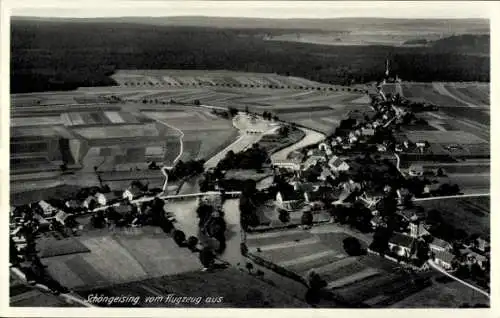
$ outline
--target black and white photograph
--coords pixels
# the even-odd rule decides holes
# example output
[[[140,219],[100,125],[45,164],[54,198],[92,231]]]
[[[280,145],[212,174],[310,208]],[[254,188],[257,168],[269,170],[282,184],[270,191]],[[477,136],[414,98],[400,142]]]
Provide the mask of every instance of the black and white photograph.
[[[450,1],[134,1],[130,0],[48,1],[8,1],[2,4],[2,128],[3,215],[9,215],[9,253],[8,294],[4,294],[9,311],[66,307],[85,310],[184,308],[282,308],[337,309],[476,309],[482,317],[490,317],[492,288],[490,198],[492,145],[490,141],[490,106],[492,98],[492,16],[500,7],[498,2]]]

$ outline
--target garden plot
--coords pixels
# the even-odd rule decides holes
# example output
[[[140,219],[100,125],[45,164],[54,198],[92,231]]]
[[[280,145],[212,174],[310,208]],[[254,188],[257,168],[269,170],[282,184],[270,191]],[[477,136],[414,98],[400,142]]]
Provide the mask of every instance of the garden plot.
[[[63,123],[60,116],[41,116],[39,117],[11,117],[10,122],[11,127],[33,126],[54,125],[62,125]]]
[[[426,140],[430,143],[453,144],[472,144],[487,143],[487,141],[480,138],[470,133],[462,131],[413,131],[405,134],[413,142],[417,142],[422,140]]]
[[[403,94],[406,98],[411,99],[422,101],[429,103],[435,104],[439,106],[466,106],[466,105],[447,95],[443,95],[438,92],[433,88],[432,84],[418,83],[402,83],[403,90]]]
[[[490,197],[486,197],[482,198],[456,198],[437,200],[422,201],[417,204],[423,207],[428,211],[429,210],[435,209],[439,211],[445,222],[457,228],[461,228],[466,231],[470,235],[476,233],[486,235],[490,235],[490,208],[485,199]]]

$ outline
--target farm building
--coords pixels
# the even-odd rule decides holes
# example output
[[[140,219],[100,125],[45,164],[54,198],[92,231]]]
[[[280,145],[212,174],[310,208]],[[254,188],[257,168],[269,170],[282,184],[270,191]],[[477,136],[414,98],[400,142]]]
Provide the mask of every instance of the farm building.
[[[120,197],[113,192],[110,192],[106,193],[97,193],[95,197],[96,197],[97,201],[100,205],[104,206],[115,203],[116,201],[120,199]]]
[[[411,165],[408,170],[409,175],[412,176],[422,176],[424,173],[424,169],[422,165]]]
[[[279,191],[276,196],[276,203],[279,208],[289,211],[292,211],[298,209],[304,205],[305,198],[303,192],[294,190],[290,191]]]
[[[321,159],[319,159],[316,157],[309,157],[302,165],[302,169],[303,171],[307,170],[312,167],[316,165],[318,162],[322,162],[326,160],[323,156]]]
[[[83,201],[82,206],[87,209],[90,209],[91,206],[97,202],[94,196],[89,196]]]
[[[337,156],[333,156],[329,161],[328,164],[331,170],[335,172],[344,171],[350,170],[349,169],[350,167],[349,166],[346,162],[342,160],[338,157]]]
[[[486,252],[490,247],[490,245],[489,240],[486,239],[482,237],[480,237],[476,240],[475,244],[477,249],[482,252]]]
[[[442,252],[451,250],[452,246],[451,244],[441,239],[434,237],[432,241],[429,245],[430,249],[434,252],[436,253],[438,252]]]
[[[326,161],[326,154],[324,151],[317,149],[312,149],[314,150],[310,150],[307,152],[307,156],[308,160],[313,160],[322,162]]]
[[[441,266],[442,268],[446,270],[450,270],[452,267],[452,262],[454,258],[454,255],[447,251],[437,251],[435,252],[434,253],[434,259],[437,265]]]
[[[370,128],[362,128],[361,130],[361,134],[364,136],[373,136],[375,132],[374,129]]]
[[[80,202],[77,200],[69,200],[65,202],[65,206],[70,209],[77,209],[81,208],[81,202]]]
[[[412,249],[416,241],[414,237],[401,233],[395,232],[391,237],[388,242],[390,250],[394,252],[398,255],[403,257],[410,258],[412,254]]]
[[[131,185],[123,192],[122,197],[124,199],[126,199],[130,201],[134,200],[142,196],[143,192],[139,187],[135,185]]]
[[[40,206],[44,213],[44,216],[51,216],[59,211],[59,210],[48,203],[45,201],[43,200],[38,202],[39,206]]]

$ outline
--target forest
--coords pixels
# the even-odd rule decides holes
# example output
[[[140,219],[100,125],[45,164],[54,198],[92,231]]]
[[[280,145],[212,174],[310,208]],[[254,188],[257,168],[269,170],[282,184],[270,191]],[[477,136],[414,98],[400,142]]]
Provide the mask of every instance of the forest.
[[[344,85],[378,80],[384,71],[386,58],[391,59],[391,69],[406,81],[490,81],[489,35],[467,35],[445,38],[425,47],[349,46],[331,46],[289,42],[265,41],[262,37],[263,30],[163,26],[113,22],[35,21],[13,19],[11,25],[11,93],[57,90],[70,90],[82,86],[105,86],[117,84],[109,77],[117,69],[222,69],[240,71],[272,73],[302,77],[320,82]],[[274,32],[266,29],[266,33]]]

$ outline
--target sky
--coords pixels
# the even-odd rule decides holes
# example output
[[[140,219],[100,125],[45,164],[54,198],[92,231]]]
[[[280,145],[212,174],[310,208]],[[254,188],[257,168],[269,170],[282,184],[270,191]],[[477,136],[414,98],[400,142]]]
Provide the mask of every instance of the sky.
[[[168,16],[208,16],[231,17],[284,18],[321,18],[354,17],[418,18],[491,18],[491,13],[499,9],[498,4],[486,1],[479,2],[455,1],[355,1],[342,2],[338,1],[282,1],[175,1],[143,0],[89,0],[85,1],[69,0],[4,0],[12,15],[21,16],[56,17],[72,17],[79,18],[102,17],[145,16],[159,17]]]

